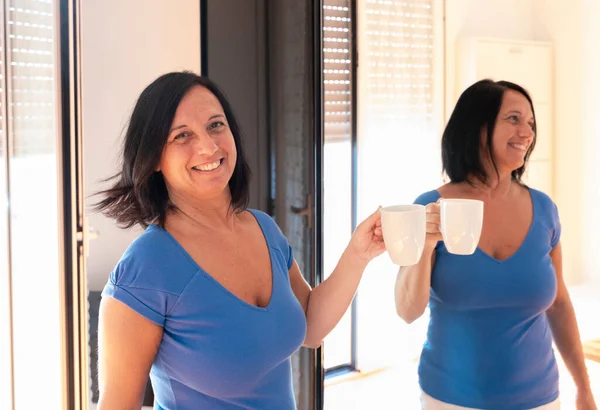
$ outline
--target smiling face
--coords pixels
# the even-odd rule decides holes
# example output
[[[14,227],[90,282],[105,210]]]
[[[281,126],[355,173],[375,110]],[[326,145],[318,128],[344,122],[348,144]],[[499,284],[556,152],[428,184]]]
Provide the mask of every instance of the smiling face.
[[[221,104],[212,92],[201,86],[194,86],[182,99],[176,111],[167,141],[162,151],[160,163],[157,170],[162,172],[171,200],[176,198],[208,200],[225,197],[230,198],[228,183],[233,174],[237,158],[236,145]]]
[[[495,163],[497,168],[500,173],[509,173],[520,168],[524,165],[526,155],[534,141],[535,133],[535,120],[531,105],[524,95],[516,91],[510,90],[504,92],[502,103],[496,119],[492,142]],[[487,152],[487,146],[484,138],[482,138],[482,145]]]

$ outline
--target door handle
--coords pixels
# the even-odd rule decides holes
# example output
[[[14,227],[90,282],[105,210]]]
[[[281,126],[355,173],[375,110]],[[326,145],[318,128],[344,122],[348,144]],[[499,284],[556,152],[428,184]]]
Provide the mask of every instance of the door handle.
[[[291,206],[290,208],[293,213],[300,216],[309,216],[311,213],[310,209],[307,207],[302,208],[302,207]]]
[[[77,241],[83,245],[85,254],[85,257],[89,257],[90,240],[98,239],[99,234],[98,230],[90,226],[89,225],[89,221],[87,215],[84,215],[83,220],[83,225],[82,230],[76,233],[76,237]]]
[[[295,214],[299,216],[306,217],[306,224],[309,229],[313,229],[313,201],[312,194],[308,194],[306,198],[306,206],[302,207],[293,206],[295,205],[290,206],[290,211]]]

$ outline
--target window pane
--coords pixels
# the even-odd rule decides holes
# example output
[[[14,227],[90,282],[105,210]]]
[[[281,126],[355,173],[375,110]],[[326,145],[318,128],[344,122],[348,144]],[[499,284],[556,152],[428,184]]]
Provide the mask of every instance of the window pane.
[[[8,46],[7,55],[7,76],[9,132],[12,143],[9,166],[11,217],[11,264],[13,288],[14,357],[15,408],[28,408],[60,409],[62,400],[61,327],[59,301],[59,248],[58,207],[57,136],[55,120],[55,87],[54,74],[55,50],[55,6],[53,0],[9,0],[5,20]]]

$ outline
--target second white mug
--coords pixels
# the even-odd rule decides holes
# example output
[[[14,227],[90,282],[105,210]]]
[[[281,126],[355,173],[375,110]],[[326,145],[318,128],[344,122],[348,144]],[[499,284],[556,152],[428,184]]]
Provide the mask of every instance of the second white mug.
[[[483,202],[479,200],[467,199],[441,199],[440,204],[440,213],[441,223],[440,228],[443,238],[445,246],[449,253],[460,255],[470,255],[474,253],[478,246],[481,234],[483,219]]]

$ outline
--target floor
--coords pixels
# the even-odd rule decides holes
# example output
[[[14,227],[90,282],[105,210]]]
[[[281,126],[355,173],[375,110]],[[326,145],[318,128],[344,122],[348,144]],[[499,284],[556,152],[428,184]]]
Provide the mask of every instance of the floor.
[[[420,406],[416,367],[416,359],[388,367],[372,370],[367,374],[354,374],[327,380],[325,391],[325,410],[375,409],[380,410],[419,410]],[[597,319],[597,313],[600,306],[600,287],[574,287],[569,290],[575,307],[581,334],[583,340],[589,340],[600,339],[600,326]],[[575,386],[558,354],[561,378],[560,385],[562,410],[575,410]],[[600,403],[600,362],[586,361],[596,399]]]
[[[368,376],[355,378],[345,381],[332,384],[325,388],[325,410],[336,410],[367,409],[375,408],[379,410],[420,410],[419,389],[416,376],[416,363],[408,363],[404,366],[396,366]],[[561,377],[560,389],[562,405],[561,410],[575,410],[574,401],[575,389],[567,371],[561,363],[560,369]],[[587,364],[596,398],[600,402],[600,364],[588,361]]]

